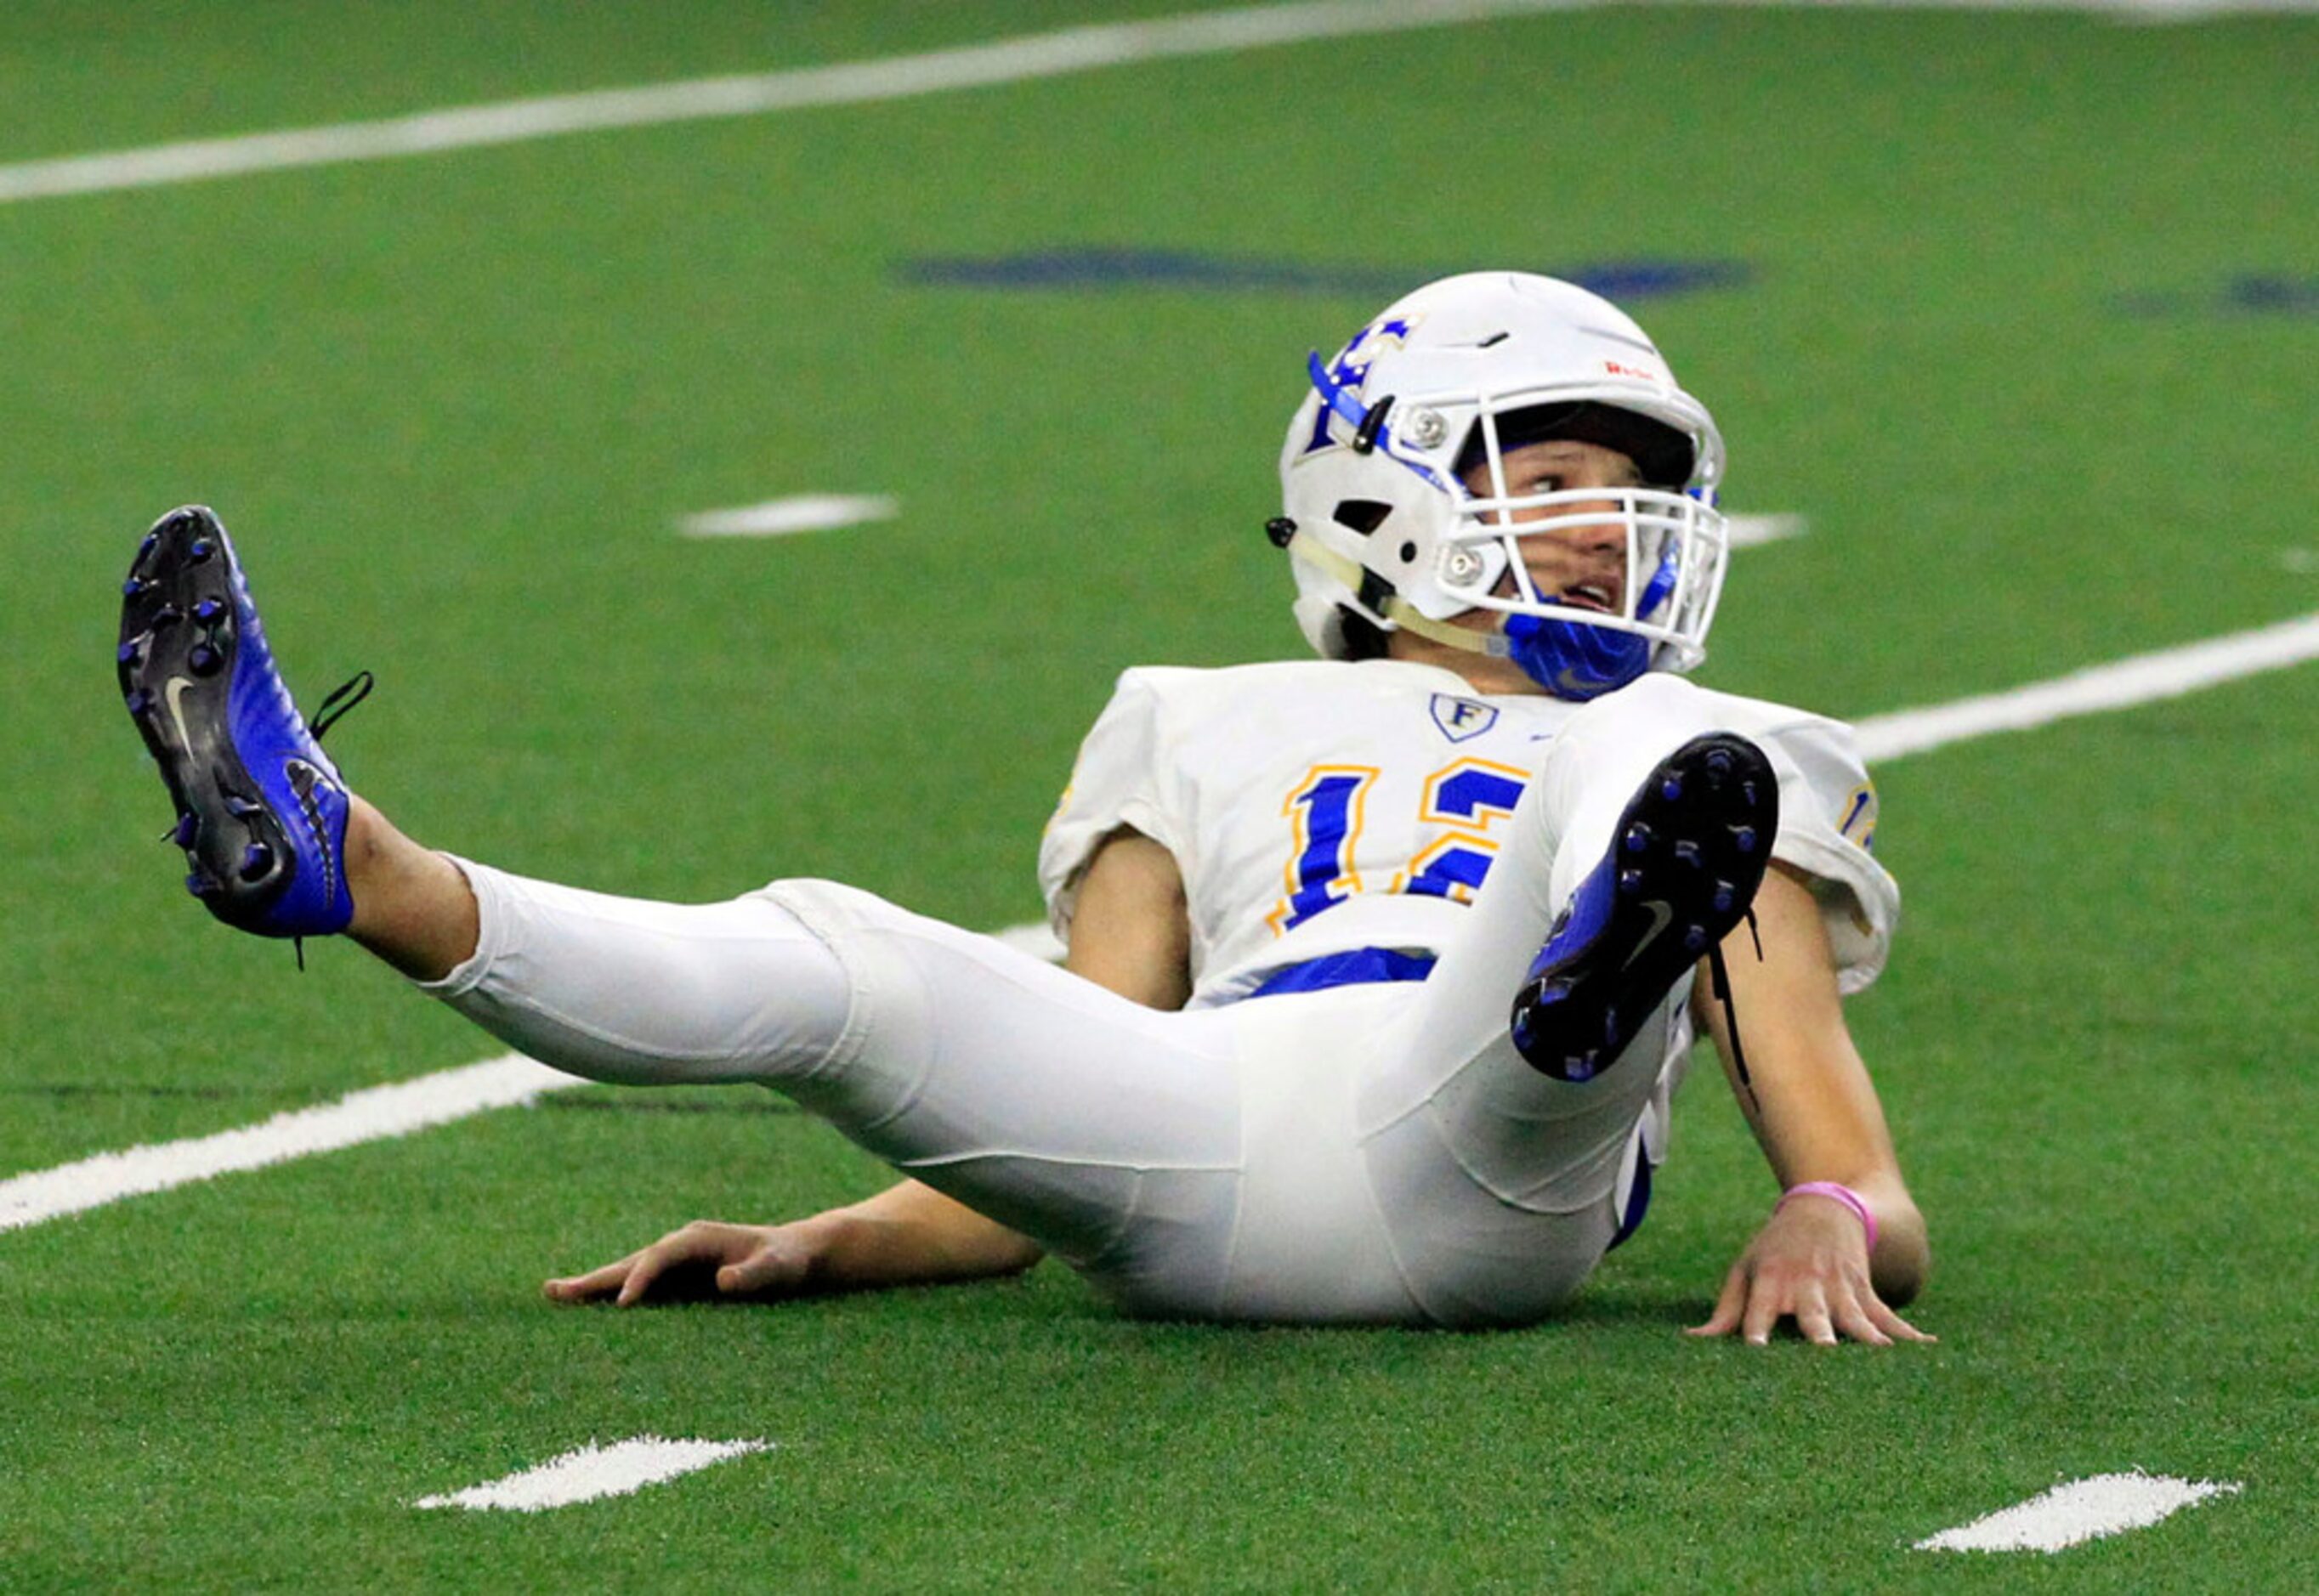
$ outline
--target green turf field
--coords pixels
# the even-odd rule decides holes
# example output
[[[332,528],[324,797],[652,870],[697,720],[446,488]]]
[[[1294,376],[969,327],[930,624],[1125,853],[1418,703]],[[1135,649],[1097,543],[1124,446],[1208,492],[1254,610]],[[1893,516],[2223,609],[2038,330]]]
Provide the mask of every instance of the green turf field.
[[[176,502],[212,502],[232,526],[292,681],[308,699],[366,666],[381,690],[331,741],[353,781],[427,841],[531,873],[676,899],[725,897],[775,875],[830,874],[979,929],[1035,919],[1035,834],[1118,669],[1294,654],[1287,574],[1259,532],[1305,349],[1336,347],[1398,284],[1464,267],[1717,266],[1719,284],[1629,301],[1732,442],[1731,509],[1808,517],[1808,536],[1738,555],[1704,681],[1863,718],[2319,611],[2319,151],[2310,135],[2319,15],[2134,26],[2095,15],[1598,9],[1181,59],[958,92],[0,205],[0,553],[8,578],[0,1177],[230,1128],[501,1050],[343,945],[262,945],[212,925],[181,893],[167,807],[112,682],[117,586],[141,528]],[[1683,1339],[1775,1191],[1713,1072],[1688,1093],[1650,1221],[1562,1322],[1501,1336],[1225,1330],[1128,1322],[1051,1264],[1020,1282],[748,1310],[555,1311],[536,1286],[698,1215],[782,1218],[875,1190],[880,1168],[762,1094],[582,1092],[0,1233],[0,1590],[977,1588],[2283,1591],[2319,1587],[2319,1380],[2311,1364],[2319,1094],[2303,1012],[2312,956],[2318,664],[1883,766],[1880,848],[1908,904],[1890,972],[1852,1012],[1935,1240],[1926,1348],[1747,1348]],[[0,164],[580,90],[895,56],[1174,8],[1040,0],[966,5],[33,4],[0,12]],[[2235,1498],[2053,1557],[1926,1555],[1909,1543],[2072,1478],[2127,1469],[2243,1483]],[[582,1445],[646,1433],[777,1444],[666,1486],[535,1517],[410,1508]],[[773,541],[681,539],[680,515],[815,491],[895,496],[883,525]],[[1102,250],[1114,278],[1042,289],[944,282],[940,266]],[[1209,264],[1216,282],[1119,272],[1138,250]]]

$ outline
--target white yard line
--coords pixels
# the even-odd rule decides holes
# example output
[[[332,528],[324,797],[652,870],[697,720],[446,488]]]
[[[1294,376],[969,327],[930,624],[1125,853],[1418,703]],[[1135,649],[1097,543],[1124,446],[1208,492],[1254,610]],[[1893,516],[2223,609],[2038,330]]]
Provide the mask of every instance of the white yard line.
[[[1881,715],[1857,724],[1860,751],[1871,764],[1999,732],[2029,729],[2065,719],[2186,695],[2239,678],[2288,667],[2319,657],[2319,613],[2273,626],[2091,667],[2054,680],[1926,708]]]
[[[277,1115],[263,1123],[183,1141],[140,1146],[0,1181],[0,1231],[17,1229],[197,1180],[411,1132],[494,1108],[528,1104],[545,1094],[587,1083],[517,1055],[353,1093],[331,1104]],[[1981,736],[2178,696],[2319,657],[2319,614],[2272,627],[2121,661],[2044,682],[1939,707],[1871,717],[1855,727],[1863,755],[1873,764]],[[997,932],[997,938],[1041,958],[1059,958],[1061,947],[1042,922]]]
[[[0,203],[215,179],[258,172],[438,153],[606,130],[879,102],[1071,75],[1145,61],[1224,53],[1327,39],[1444,26],[1504,15],[1568,9],[1587,0],[1308,0],[1122,23],[1090,25],[905,56],[456,107],[393,118],[185,142],[0,166]]]
[[[2049,1554],[2090,1540],[2157,1524],[2179,1510],[2217,1496],[2239,1492],[2239,1483],[2197,1482],[2136,1472],[2100,1475],[2060,1485],[2032,1499],[1916,1543],[1915,1549],[1932,1551],[2035,1551]]]
[[[281,1114],[259,1123],[190,1140],[137,1146],[0,1181],[0,1232],[30,1226],[137,1195],[159,1192],[212,1177],[399,1136],[495,1108],[529,1104],[544,1094],[589,1083],[518,1055],[510,1055],[353,1093],[327,1105]]]
[[[748,506],[695,513],[680,518],[676,527],[685,536],[697,538],[768,537],[837,528],[895,518],[899,512],[898,501],[891,497],[821,494],[795,496]]]
[[[221,179],[262,172],[434,154],[609,130],[880,102],[1067,76],[1136,63],[1454,25],[1500,17],[1588,8],[1597,0],[1304,0],[1130,23],[1090,25],[926,52],[755,74],[724,76],[440,109],[400,117],[231,136],[0,165],[0,203]],[[2319,0],[1705,0],[1741,6],[2092,13],[2131,22],[2189,22],[2236,13],[2301,14],[2319,9]]]
[[[1730,515],[1726,518],[1731,546],[1735,548],[1753,547],[1802,536],[1809,528],[1806,518],[1798,514],[1765,514],[1762,515]]]
[[[692,1473],[728,1459],[771,1449],[771,1443],[762,1440],[723,1442],[667,1439],[645,1435],[600,1447],[592,1443],[529,1469],[453,1493],[420,1498],[411,1505],[420,1509],[456,1508],[535,1512],[612,1496],[630,1494],[646,1486]]]

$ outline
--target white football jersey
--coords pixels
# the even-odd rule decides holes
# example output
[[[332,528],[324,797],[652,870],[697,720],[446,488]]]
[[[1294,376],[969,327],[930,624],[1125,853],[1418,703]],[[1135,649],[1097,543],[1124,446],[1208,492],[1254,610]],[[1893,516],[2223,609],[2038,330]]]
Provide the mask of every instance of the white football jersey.
[[[1542,695],[1480,696],[1449,671],[1403,661],[1271,663],[1221,669],[1142,668],[1127,671],[1088,736],[1042,845],[1039,873],[1056,931],[1068,941],[1078,882],[1100,844],[1124,826],[1157,840],[1174,854],[1187,892],[1195,1007],[1232,1003],[1284,968],[1348,950],[1376,948],[1420,954],[1436,951],[1487,875],[1506,820],[1559,729],[1581,706]],[[1733,695],[1709,694],[1728,726],[1762,744],[1782,777],[1783,805],[1774,854],[1814,878],[1846,993],[1866,986],[1882,967],[1898,910],[1898,887],[1868,852],[1878,813],[1874,791],[1845,725],[1807,712]]]

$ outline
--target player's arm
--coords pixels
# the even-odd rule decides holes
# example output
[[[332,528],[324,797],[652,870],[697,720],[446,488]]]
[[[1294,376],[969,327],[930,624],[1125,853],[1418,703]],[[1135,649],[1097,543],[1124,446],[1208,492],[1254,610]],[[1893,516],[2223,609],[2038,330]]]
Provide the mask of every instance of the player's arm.
[[[1036,1243],[917,1181],[908,1179],[863,1202],[776,1226],[698,1221],[621,1259],[579,1276],[546,1281],[546,1294],[567,1303],[610,1299],[625,1307],[651,1296],[783,1298],[825,1293],[995,1277],[1025,1271],[1043,1256]],[[1099,846],[1079,885],[1066,968],[1139,1003],[1178,1009],[1189,998],[1189,925],[1180,871],[1164,845],[1124,829]]]
[[[1730,1271],[1711,1318],[1693,1333],[1719,1336],[1739,1330],[1750,1342],[1763,1342],[1783,1316],[1813,1341],[1928,1339],[1892,1310],[1914,1299],[1928,1270],[1929,1254],[1924,1221],[1907,1191],[1877,1096],[1845,1023],[1833,955],[1818,906],[1803,879],[1782,865],[1768,872],[1755,901],[1763,958],[1745,925],[1726,941],[1724,952],[1749,1079],[1740,1082],[1722,1005],[1712,998],[1704,969],[1694,991],[1693,1014],[1716,1043],[1742,1107],[1783,1191],[1811,1182],[1836,1182],[1861,1195],[1877,1222],[1872,1258],[1861,1219],[1838,1199],[1806,1195],[1786,1201],[1767,1219]]]

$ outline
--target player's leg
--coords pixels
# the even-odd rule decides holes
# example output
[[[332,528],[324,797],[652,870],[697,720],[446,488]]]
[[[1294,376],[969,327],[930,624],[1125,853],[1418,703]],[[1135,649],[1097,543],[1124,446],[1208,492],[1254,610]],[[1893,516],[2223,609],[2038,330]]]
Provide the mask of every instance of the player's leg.
[[[1226,1015],[1166,1014],[1140,1006],[1041,960],[833,882],[786,881],[722,905],[677,906],[606,897],[462,863],[480,908],[476,954],[428,990],[529,1056],[599,1078],[636,1082],[748,1080],[775,1088],[896,1168],[1035,1240],[1133,1308],[1213,1315],[1223,1286],[1241,1164],[1241,1090],[1232,1030]]]
[[[1575,1288],[1620,1231],[1622,1190],[1638,1168],[1637,1123],[1661,1087],[1662,1062],[1689,1040],[1683,1008],[1695,960],[1739,921],[1754,894],[1776,828],[1776,785],[1754,744],[1720,736],[1710,699],[1675,678],[1648,678],[1574,715],[1517,807],[1486,884],[1363,1092],[1359,1120],[1373,1178],[1404,1255],[1424,1260],[1429,1311],[1460,1321],[1530,1317]],[[1509,1012],[1519,994],[1529,1054],[1518,1044]],[[1564,990],[1541,1003],[1540,987],[1557,981]]]
[[[873,1151],[1089,1271],[1137,1305],[1193,1313],[1214,1311],[1229,1242],[1240,1152],[1238,1081],[1228,1027],[1213,1016],[1160,1015],[994,943],[837,888],[800,884],[712,906],[653,904],[525,880],[425,851],[352,796],[283,687],[223,528],[204,510],[165,516],[139,552],[124,600],[120,676],[129,707],[169,787],[194,892],[221,920],[261,934],[298,937],[348,932],[503,1039],[541,1060],[598,1078],[640,1083],[751,1080],[781,1088]]]

